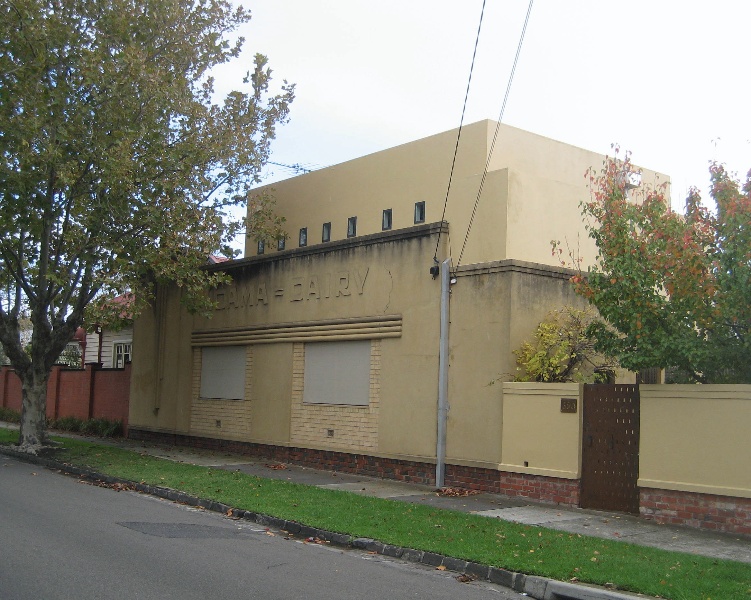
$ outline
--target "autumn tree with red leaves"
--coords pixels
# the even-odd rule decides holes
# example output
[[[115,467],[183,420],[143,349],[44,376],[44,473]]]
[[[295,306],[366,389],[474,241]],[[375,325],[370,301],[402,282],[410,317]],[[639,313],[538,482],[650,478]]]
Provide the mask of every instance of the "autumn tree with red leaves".
[[[580,272],[574,279],[577,290],[595,306],[605,321],[592,323],[589,333],[596,339],[596,348],[607,355],[616,356],[623,367],[636,371],[652,367],[673,368],[681,371],[688,381],[704,383],[751,383],[751,171],[743,185],[720,164],[712,163],[710,168],[712,208],[705,207],[697,189],[690,190],[683,215],[671,210],[665,186],[645,187],[636,194],[631,188],[629,174],[635,172],[629,157],[621,159],[607,158],[601,173],[590,172],[591,199],[582,204],[583,214],[588,221],[587,230],[599,249],[595,263],[586,274]]]

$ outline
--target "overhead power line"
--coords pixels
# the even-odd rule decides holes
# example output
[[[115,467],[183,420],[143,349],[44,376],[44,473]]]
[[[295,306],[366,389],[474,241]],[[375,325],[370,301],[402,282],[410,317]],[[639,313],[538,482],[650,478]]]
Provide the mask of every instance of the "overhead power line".
[[[483,0],[473,53],[468,80],[464,100],[453,157],[444,204],[441,222],[445,219],[446,210],[450,192],[453,175],[455,167],[463,124],[475,61],[479,39],[483,21],[486,0]],[[439,233],[434,254],[434,261],[438,263],[437,254],[441,236],[441,229]]]
[[[267,161],[267,164],[273,165],[285,168],[290,170],[296,173],[296,174],[305,173],[311,172],[311,169],[305,167],[298,163],[290,165],[271,161]]]
[[[515,72],[518,62],[534,0],[530,0],[521,33],[512,67],[506,89],[501,109],[498,117],[494,134],[484,169],[468,226],[460,254],[455,269],[456,270],[460,265],[469,235],[474,221],[488,171],[491,159],[497,139],[501,123],[503,118]]]

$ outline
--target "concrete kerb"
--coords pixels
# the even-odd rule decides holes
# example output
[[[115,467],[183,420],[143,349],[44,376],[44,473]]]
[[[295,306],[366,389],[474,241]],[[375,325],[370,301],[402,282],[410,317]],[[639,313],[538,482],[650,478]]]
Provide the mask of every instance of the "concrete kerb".
[[[506,587],[536,600],[633,600],[647,596],[618,592],[588,585],[568,583],[506,570],[501,568],[469,562],[461,559],[430,552],[390,545],[370,538],[354,538],[349,535],[310,527],[300,523],[237,508],[209,499],[204,499],[176,490],[104,475],[95,471],[63,463],[53,459],[19,452],[7,447],[0,447],[0,454],[76,477],[94,484],[134,491],[256,523],[256,524],[316,543],[325,543],[340,547],[371,552],[388,557],[451,571],[470,578],[483,580]]]

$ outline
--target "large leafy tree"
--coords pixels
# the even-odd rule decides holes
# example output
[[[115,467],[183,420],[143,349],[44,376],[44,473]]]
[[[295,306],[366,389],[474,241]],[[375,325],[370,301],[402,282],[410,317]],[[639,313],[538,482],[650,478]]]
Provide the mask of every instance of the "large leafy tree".
[[[696,190],[690,191],[683,215],[672,211],[663,186],[633,191],[629,174],[635,171],[628,158],[607,158],[602,172],[590,174],[592,198],[583,204],[583,212],[589,221],[588,231],[598,248],[597,260],[588,274],[575,277],[578,291],[588,298],[608,324],[596,323],[590,328],[601,351],[618,357],[621,365],[635,371],[651,367],[675,368],[685,373],[689,381],[712,383],[751,383],[751,173],[743,185],[720,164],[712,163],[710,169],[712,207],[707,208]]]
[[[97,300],[130,291],[139,309],[150,300],[155,283],[168,279],[180,286],[189,309],[207,309],[206,288],[222,278],[200,268],[210,252],[222,249],[241,226],[225,219],[233,206],[245,202],[266,158],[277,125],[286,121],[295,88],[285,83],[276,94],[269,91],[271,73],[263,56],[256,54],[254,64],[236,90],[217,101],[210,69],[239,56],[243,40],[229,41],[235,29],[250,18],[248,11],[234,8],[225,0],[0,0],[0,278],[4,290],[0,305],[0,342],[23,383],[23,402],[20,447],[33,451],[45,442],[45,391],[51,367]],[[28,315],[33,328],[30,349],[21,348],[19,321]]]

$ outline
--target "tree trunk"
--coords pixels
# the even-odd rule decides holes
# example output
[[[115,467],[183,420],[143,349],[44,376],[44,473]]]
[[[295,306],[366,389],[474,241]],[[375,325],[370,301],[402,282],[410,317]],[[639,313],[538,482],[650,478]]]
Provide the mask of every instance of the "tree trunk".
[[[22,406],[20,426],[19,449],[32,454],[36,454],[46,441],[46,410],[47,386],[50,373],[31,368],[22,378]]]

